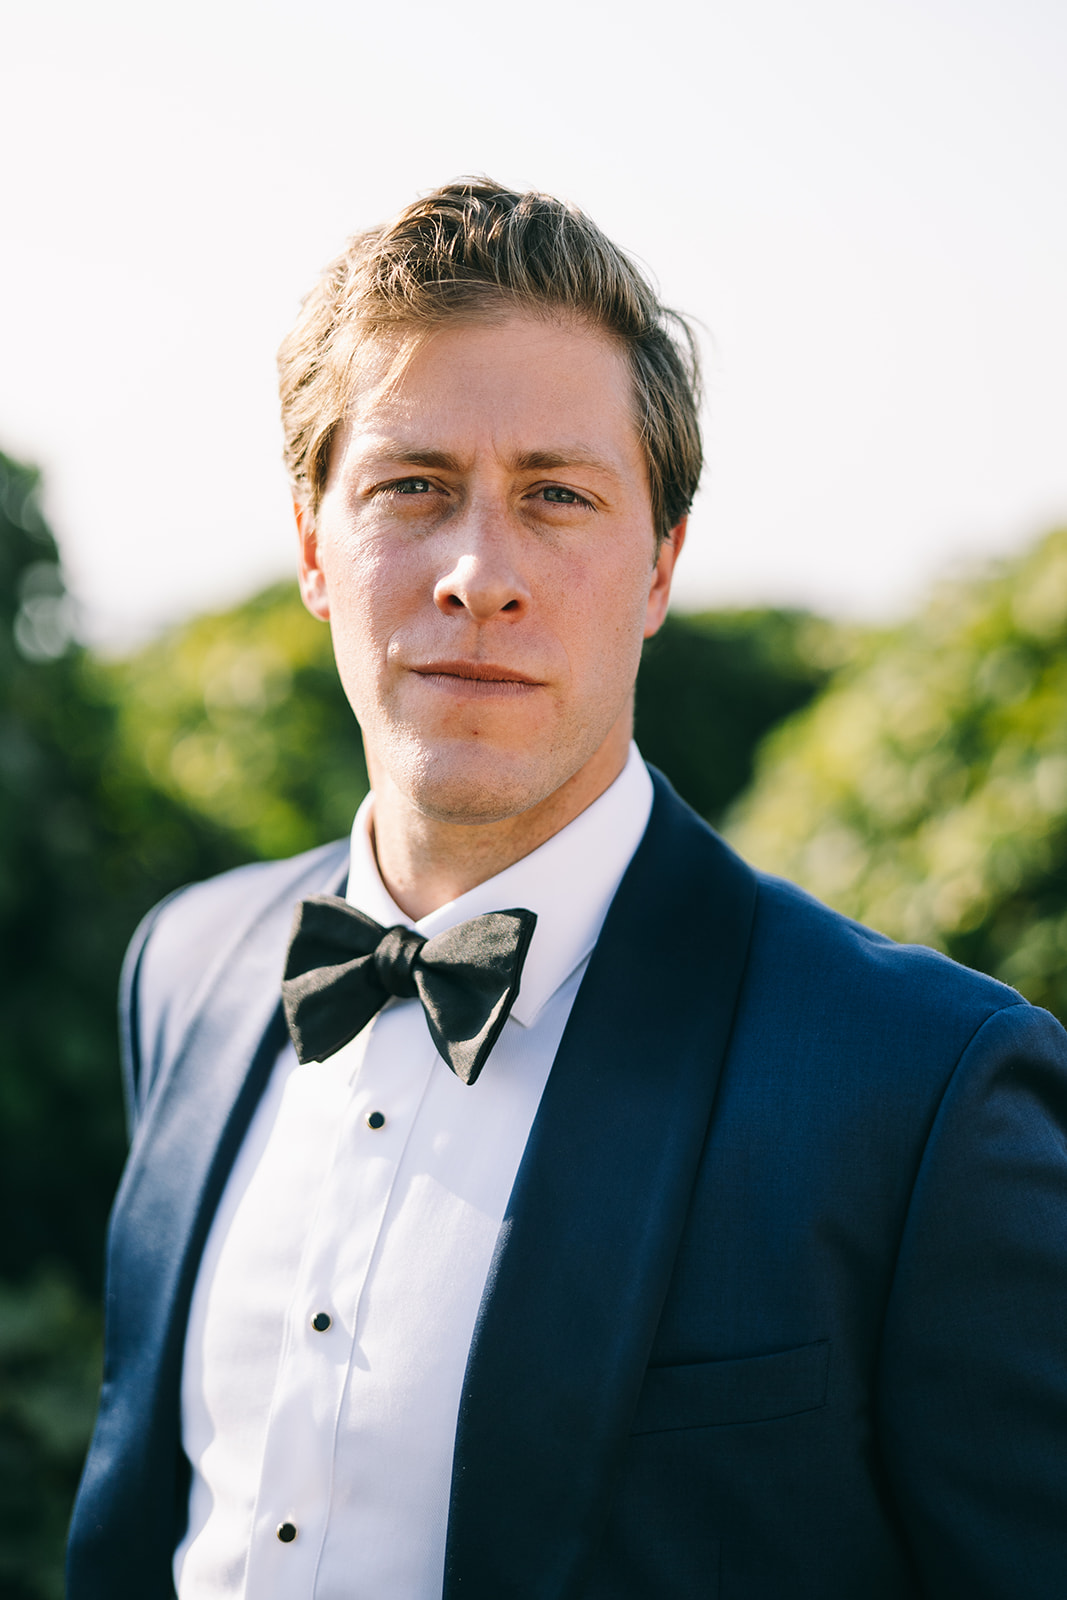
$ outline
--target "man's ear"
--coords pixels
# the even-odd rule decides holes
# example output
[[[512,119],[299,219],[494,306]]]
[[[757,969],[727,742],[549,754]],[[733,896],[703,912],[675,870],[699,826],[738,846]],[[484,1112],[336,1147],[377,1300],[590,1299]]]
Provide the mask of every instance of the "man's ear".
[[[684,516],[679,522],[665,537],[661,545],[653,571],[646,614],[644,638],[650,638],[658,631],[666,615],[675,564],[685,539],[688,519]]]
[[[294,513],[297,525],[299,553],[298,567],[300,592],[303,602],[310,613],[321,620],[328,621],[330,616],[329,602],[325,576],[321,565],[317,532],[314,515],[307,505],[294,500]]]

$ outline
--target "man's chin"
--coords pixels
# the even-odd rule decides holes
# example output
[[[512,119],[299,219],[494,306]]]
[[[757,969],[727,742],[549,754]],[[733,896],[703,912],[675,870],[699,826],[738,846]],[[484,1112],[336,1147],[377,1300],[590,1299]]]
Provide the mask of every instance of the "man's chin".
[[[433,752],[410,777],[409,798],[420,813],[436,822],[464,826],[478,826],[502,822],[533,809],[553,793],[565,776],[557,782],[548,762],[532,760],[529,752],[506,754],[468,749],[444,754]]]

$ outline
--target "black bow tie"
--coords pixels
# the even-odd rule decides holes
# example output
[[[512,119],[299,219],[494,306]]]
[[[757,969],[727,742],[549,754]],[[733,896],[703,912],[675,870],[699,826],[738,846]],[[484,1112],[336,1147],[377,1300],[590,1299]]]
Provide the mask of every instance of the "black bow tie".
[[[485,914],[428,939],[401,925],[387,929],[336,896],[318,895],[302,900],[296,911],[282,986],[285,1014],[300,1063],[325,1060],[355,1036],[390,998],[420,998],[432,1039],[441,1056],[464,1083],[473,1084],[485,1064],[516,999],[523,965],[537,919],[531,911],[519,908]]]

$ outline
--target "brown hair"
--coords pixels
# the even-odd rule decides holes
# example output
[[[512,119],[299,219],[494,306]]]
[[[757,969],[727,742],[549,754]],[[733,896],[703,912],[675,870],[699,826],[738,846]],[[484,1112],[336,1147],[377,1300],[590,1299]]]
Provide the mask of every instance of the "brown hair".
[[[296,498],[316,511],[325,487],[331,444],[347,411],[358,375],[356,354],[376,336],[436,325],[454,316],[474,316],[503,305],[543,314],[561,313],[579,317],[619,342],[627,353],[633,377],[636,418],[646,456],[656,539],[660,542],[688,510],[698,483],[702,457],[698,419],[699,367],[694,335],[685,319],[662,305],[641,270],[577,208],[538,192],[518,193],[484,178],[456,180],[408,206],[392,222],[354,237],[305,299],[298,321],[280,348],[278,360],[286,463]]]

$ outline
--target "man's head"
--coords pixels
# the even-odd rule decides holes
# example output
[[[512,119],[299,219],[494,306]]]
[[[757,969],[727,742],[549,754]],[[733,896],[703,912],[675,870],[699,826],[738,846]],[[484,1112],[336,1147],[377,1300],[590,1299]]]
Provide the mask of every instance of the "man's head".
[[[580,214],[551,199],[471,183],[447,187],[353,244],[313,293],[281,354],[283,407],[301,543],[301,585],[308,608],[331,624],[340,675],[364,734],[375,794],[436,823],[489,824],[522,816],[568,793],[567,812],[581,809],[614,778],[625,758],[641,644],[661,623],[699,465],[694,358],[685,325],[661,309],[637,270]]]

